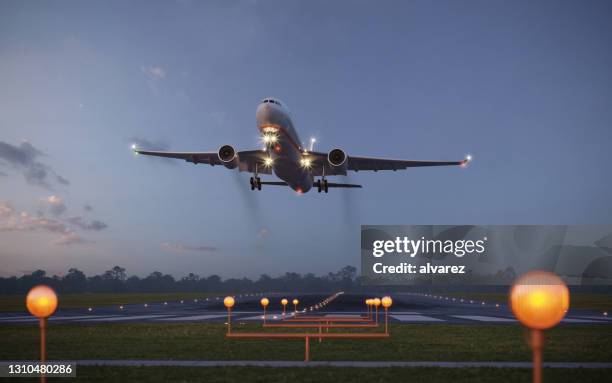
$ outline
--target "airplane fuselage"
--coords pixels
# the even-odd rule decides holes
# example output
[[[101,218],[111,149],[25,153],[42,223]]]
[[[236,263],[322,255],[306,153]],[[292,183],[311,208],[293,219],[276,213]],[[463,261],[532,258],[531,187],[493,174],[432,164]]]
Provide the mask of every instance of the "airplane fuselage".
[[[312,175],[307,167],[303,166],[303,161],[305,149],[302,145],[293,123],[290,115],[288,111],[281,102],[275,99],[265,99],[258,107],[256,113],[257,126],[262,136],[268,154],[272,161],[269,165],[272,169],[275,175],[284,181],[294,190],[300,193],[308,192],[312,188],[314,180]]]

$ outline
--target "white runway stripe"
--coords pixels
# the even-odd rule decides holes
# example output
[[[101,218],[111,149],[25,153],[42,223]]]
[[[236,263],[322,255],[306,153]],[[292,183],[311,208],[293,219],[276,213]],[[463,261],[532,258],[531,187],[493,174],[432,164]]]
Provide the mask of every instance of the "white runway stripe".
[[[465,319],[478,321],[485,322],[515,322],[516,320],[511,318],[493,317],[487,316],[483,316],[473,315],[475,316],[467,315],[454,315],[451,317],[453,317],[461,319]]]
[[[604,316],[582,316],[579,318],[590,319],[605,321],[612,321],[612,317]]]
[[[160,318],[154,320],[163,321],[187,321],[204,320],[217,318],[226,317],[227,315],[228,314],[224,315],[201,315],[185,316],[181,317],[165,318]]]
[[[436,318],[420,315],[389,315],[393,318],[403,322],[442,322],[445,320]]]
[[[562,319],[562,323],[602,323],[602,321],[595,320],[589,319],[568,318],[567,318]]]
[[[133,316],[123,316],[106,318],[102,318],[86,319],[82,320],[83,322],[110,321],[119,321],[136,320],[149,319],[167,317],[170,315],[135,315]]]

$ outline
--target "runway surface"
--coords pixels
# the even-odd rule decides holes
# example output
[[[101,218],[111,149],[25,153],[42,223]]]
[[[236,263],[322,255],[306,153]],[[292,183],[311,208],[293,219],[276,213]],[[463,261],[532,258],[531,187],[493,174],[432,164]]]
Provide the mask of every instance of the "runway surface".
[[[53,322],[83,324],[110,323],[169,323],[226,322],[227,312],[222,304],[223,296],[213,297],[167,302],[157,302],[127,305],[58,310],[49,320]],[[393,294],[393,305],[389,311],[390,322],[398,323],[475,324],[489,324],[504,325],[517,323],[507,305],[450,296],[409,293]],[[365,300],[367,295],[357,294],[343,294],[322,308],[312,307],[324,300],[327,296],[314,294],[293,296],[277,294],[269,294],[270,303],[268,307],[266,319],[271,322],[282,320],[282,307],[279,300],[286,297],[290,302],[287,306],[287,316],[295,315],[291,300],[297,297],[300,301],[298,308],[300,315],[338,315],[357,316],[366,313]],[[262,296],[258,294],[242,294],[235,296],[236,302],[232,312],[232,322],[237,323],[253,323],[263,321],[263,311],[259,302]],[[584,324],[607,325],[612,324],[612,318],[596,311],[570,309],[561,324]],[[4,324],[17,324],[34,322],[38,320],[21,311],[21,313],[0,313],[0,326]],[[383,319],[383,311],[381,306],[380,318]]]

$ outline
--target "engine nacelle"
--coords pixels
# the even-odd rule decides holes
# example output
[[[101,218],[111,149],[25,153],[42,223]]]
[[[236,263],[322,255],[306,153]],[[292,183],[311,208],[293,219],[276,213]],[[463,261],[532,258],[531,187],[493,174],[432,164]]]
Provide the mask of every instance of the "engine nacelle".
[[[235,169],[238,165],[238,160],[236,150],[230,145],[223,145],[218,151],[218,157],[225,167],[229,169]]]
[[[329,152],[327,157],[328,161],[331,166],[340,170],[347,170],[347,161],[348,157],[344,151],[338,148],[335,148]]]

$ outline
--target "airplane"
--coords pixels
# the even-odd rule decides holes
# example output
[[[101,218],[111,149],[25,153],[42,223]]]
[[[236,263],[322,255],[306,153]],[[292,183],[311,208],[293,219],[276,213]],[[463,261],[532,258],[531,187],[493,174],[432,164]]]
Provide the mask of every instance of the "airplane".
[[[241,172],[249,172],[253,174],[250,180],[251,190],[262,190],[262,185],[287,186],[299,193],[306,193],[314,187],[320,192],[328,193],[329,188],[361,188],[361,185],[329,182],[327,176],[346,175],[348,171],[361,171],[402,170],[412,167],[437,166],[465,166],[472,159],[469,155],[461,161],[421,161],[349,156],[343,149],[335,148],[326,153],[312,151],[315,139],[311,139],[311,145],[309,149],[302,145],[294,125],[288,108],[280,99],[268,97],[259,104],[256,111],[256,121],[263,145],[263,149],[238,151],[231,145],[223,145],[217,151],[201,152],[175,152],[142,150],[132,145],[134,152],[138,154],[180,159],[196,164],[222,165],[229,169],[237,168]],[[282,181],[262,181],[259,174],[271,174],[274,173]]]

